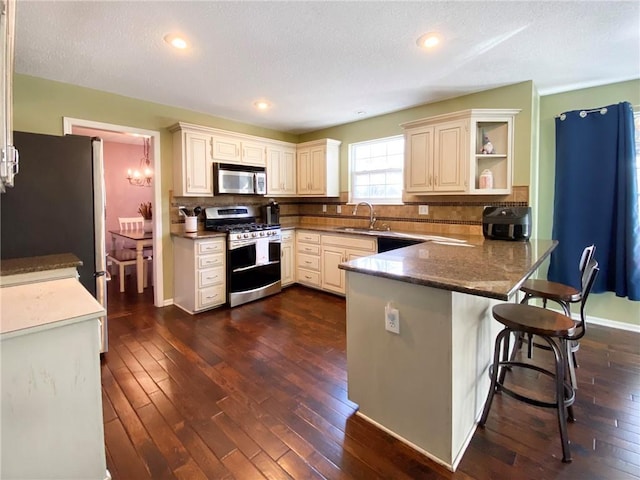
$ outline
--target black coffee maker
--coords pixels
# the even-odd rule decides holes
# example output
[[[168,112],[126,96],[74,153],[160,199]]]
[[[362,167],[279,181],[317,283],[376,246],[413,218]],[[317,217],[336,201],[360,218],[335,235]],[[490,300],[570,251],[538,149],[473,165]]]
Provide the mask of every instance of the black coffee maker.
[[[280,208],[278,204],[271,198],[269,204],[265,206],[265,222],[270,225],[279,224],[280,222]]]

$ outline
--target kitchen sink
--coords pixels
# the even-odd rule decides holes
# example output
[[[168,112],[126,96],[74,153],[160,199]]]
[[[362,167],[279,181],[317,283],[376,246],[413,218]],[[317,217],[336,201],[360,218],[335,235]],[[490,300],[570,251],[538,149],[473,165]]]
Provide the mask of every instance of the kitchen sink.
[[[377,235],[383,233],[389,233],[388,231],[369,229],[365,228],[343,227],[336,227],[335,230],[340,231],[354,233],[364,234]]]
[[[433,235],[400,232],[389,230],[382,230],[362,228],[352,227],[335,227],[335,230],[340,232],[351,233],[364,234],[379,237],[384,237],[412,239],[419,240],[423,242],[429,241],[454,243],[457,244],[466,244],[466,241],[453,238]]]

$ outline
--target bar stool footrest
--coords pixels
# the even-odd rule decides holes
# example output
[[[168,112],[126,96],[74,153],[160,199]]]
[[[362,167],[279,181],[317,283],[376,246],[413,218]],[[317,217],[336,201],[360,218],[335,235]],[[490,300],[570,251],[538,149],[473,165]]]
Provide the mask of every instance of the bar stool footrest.
[[[528,404],[540,407],[556,409],[558,406],[556,402],[547,402],[522,395],[506,387],[503,383],[496,382],[496,392],[503,392],[509,396]],[[533,370],[555,379],[555,373],[541,367],[527,363],[512,361],[502,361],[498,366],[511,370],[515,367]],[[575,391],[567,381],[563,382],[565,394],[564,405],[566,408],[574,404],[575,398]],[[492,375],[494,365],[490,365],[489,374]]]

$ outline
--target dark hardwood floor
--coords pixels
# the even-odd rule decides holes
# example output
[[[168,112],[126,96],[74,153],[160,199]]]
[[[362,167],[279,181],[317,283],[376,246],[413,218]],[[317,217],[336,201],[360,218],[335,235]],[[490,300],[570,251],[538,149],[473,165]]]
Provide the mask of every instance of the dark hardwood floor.
[[[115,281],[108,286],[110,349],[104,356],[102,367],[104,422],[108,467],[114,479],[300,479],[341,478],[364,479],[595,479],[620,480],[640,478],[640,334],[591,326],[578,354],[579,358],[576,422],[568,426],[574,462],[561,464],[561,447],[554,412],[522,404],[506,396],[496,396],[486,428],[477,430],[457,471],[453,474],[355,415],[356,405],[347,399],[345,336],[345,299],[297,286],[279,295],[231,309],[225,307],[192,317],[174,306],[157,309],[152,304],[152,288],[137,296],[132,278],[126,292],[120,295]],[[518,378],[527,387],[541,382],[529,373]],[[536,360],[543,360],[547,352],[535,351]]]

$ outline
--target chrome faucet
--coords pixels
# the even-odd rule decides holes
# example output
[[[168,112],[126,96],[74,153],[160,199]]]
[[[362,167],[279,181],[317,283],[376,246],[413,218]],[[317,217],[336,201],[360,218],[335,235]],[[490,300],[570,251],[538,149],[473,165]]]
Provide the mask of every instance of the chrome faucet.
[[[374,214],[373,206],[368,202],[359,202],[355,207],[353,211],[353,215],[355,216],[357,212],[358,207],[361,205],[365,205],[369,207],[370,212],[370,220],[369,229],[373,229],[376,221],[376,217],[375,219]]]

